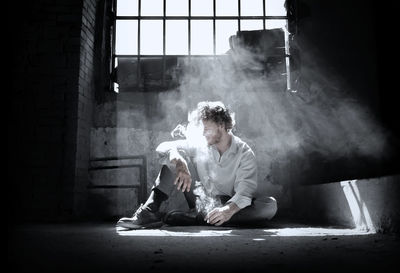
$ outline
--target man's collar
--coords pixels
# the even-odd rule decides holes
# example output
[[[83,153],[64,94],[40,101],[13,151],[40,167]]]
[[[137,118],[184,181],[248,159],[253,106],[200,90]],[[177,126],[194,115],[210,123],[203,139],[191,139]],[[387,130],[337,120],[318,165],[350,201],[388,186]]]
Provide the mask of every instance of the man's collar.
[[[236,153],[238,149],[236,137],[232,134],[234,133],[229,132],[229,134],[231,137],[231,143],[229,147],[224,153],[224,154],[235,153]],[[212,144],[214,145],[210,145],[209,147],[218,152],[218,150],[216,146],[216,144]]]
[[[231,132],[229,133],[231,137],[231,144],[227,151],[226,152],[227,154],[232,153],[236,153],[238,148],[237,145],[236,137]]]

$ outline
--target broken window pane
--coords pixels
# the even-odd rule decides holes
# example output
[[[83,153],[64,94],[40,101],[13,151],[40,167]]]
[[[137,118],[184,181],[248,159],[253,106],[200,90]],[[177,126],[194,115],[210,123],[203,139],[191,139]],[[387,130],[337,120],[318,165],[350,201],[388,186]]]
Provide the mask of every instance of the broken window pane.
[[[238,0],[216,0],[216,15],[219,16],[238,16]]]
[[[188,16],[188,0],[167,0],[166,5],[166,15],[169,16]]]
[[[116,20],[116,44],[115,53],[122,55],[138,55],[138,49],[137,45],[138,45],[137,39],[138,21],[136,20]]]
[[[249,30],[262,30],[263,28],[263,21],[261,20],[241,20],[241,29],[242,31]]]
[[[213,14],[213,0],[191,0],[191,15],[194,16],[212,16]]]
[[[263,14],[263,1],[261,0],[244,0],[246,1],[241,1],[241,16],[262,16]]]
[[[236,34],[238,28],[238,24],[237,20],[216,20],[216,54],[225,54],[230,48],[229,41],[229,37]]]
[[[140,54],[149,55],[159,55],[163,54],[163,20],[141,20],[141,27],[140,50]]]
[[[191,55],[209,55],[213,54],[213,20],[191,20]]]
[[[138,0],[118,0],[117,3],[117,16],[137,16],[138,14]]]
[[[185,20],[166,20],[166,54],[171,55],[183,55],[188,54],[188,22]]]
[[[284,4],[285,0],[265,0],[266,17],[267,16],[286,16],[286,10],[284,6]]]
[[[141,15],[144,16],[162,16],[163,14],[163,0],[142,0],[141,3]]]
[[[146,90],[156,90],[162,87],[163,75],[163,62],[162,57],[143,57],[140,62],[141,79],[141,84],[145,91]]]
[[[138,83],[137,76],[138,76],[138,72],[137,70],[138,66],[138,62],[136,58],[116,58],[116,61],[115,61],[117,69],[117,81],[119,85],[119,92],[123,92],[130,89],[135,89]]]

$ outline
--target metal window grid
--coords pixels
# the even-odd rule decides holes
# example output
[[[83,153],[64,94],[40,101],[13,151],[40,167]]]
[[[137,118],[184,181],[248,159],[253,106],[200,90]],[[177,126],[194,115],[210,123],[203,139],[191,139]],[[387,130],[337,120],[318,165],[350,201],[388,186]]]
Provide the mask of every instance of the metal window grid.
[[[216,4],[217,0],[213,0],[213,16],[191,16],[191,6],[192,0],[188,0],[188,16],[166,16],[166,0],[163,0],[163,16],[141,16],[141,6],[142,0],[138,0],[138,16],[117,16],[117,0],[114,0],[112,7],[113,22],[112,35],[112,52],[111,71],[114,72],[116,58],[132,58],[137,60],[137,87],[140,88],[141,70],[140,68],[141,58],[162,58],[162,85],[165,86],[165,78],[166,58],[171,57],[186,57],[190,63],[191,57],[212,57],[216,58],[218,56],[216,53],[216,20],[238,20],[238,31],[241,31],[241,20],[252,19],[256,20],[260,18],[263,22],[263,29],[266,30],[266,20],[286,20],[288,19],[287,15],[283,16],[266,16],[266,1],[273,1],[271,0],[262,0],[263,8],[263,16],[241,16],[241,4],[242,0],[237,0],[238,16],[216,16]],[[163,53],[159,55],[148,55],[140,54],[141,22],[144,20],[163,20]],[[166,45],[166,37],[165,28],[167,20],[186,20],[188,23],[188,33],[187,37],[188,41],[188,55],[166,55],[165,51]],[[191,55],[191,20],[212,20],[213,24],[213,55]],[[116,24],[117,20],[137,20],[137,48],[138,54],[115,54],[116,42]],[[287,89],[290,90],[290,83],[289,66],[290,64],[288,50],[288,38],[286,37],[285,47],[286,57],[287,81]]]

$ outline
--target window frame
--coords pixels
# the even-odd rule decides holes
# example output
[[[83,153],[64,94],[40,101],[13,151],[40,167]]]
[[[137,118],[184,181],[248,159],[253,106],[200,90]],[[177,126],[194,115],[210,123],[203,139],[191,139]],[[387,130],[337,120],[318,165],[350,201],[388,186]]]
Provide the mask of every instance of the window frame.
[[[166,59],[173,57],[187,57],[190,64],[191,58],[201,57],[208,58],[213,57],[215,60],[218,56],[222,56],[225,54],[216,54],[216,24],[217,20],[237,20],[237,31],[241,31],[241,20],[262,20],[264,31],[266,28],[266,20],[286,20],[286,26],[288,23],[288,14],[279,16],[266,16],[266,2],[271,0],[261,0],[263,5],[263,15],[257,16],[241,16],[241,4],[242,0],[237,0],[238,15],[232,16],[216,16],[216,6],[217,0],[212,0],[213,6],[213,15],[209,16],[191,16],[191,4],[192,0],[188,0],[188,16],[166,16],[166,4],[167,0],[163,0],[163,15],[155,16],[141,16],[141,4],[142,0],[138,0],[138,15],[131,16],[123,15],[124,16],[117,15],[117,0],[113,0],[112,7],[112,34],[111,57],[111,74],[115,76],[116,58],[129,58],[136,59],[137,63],[137,88],[140,89],[141,70],[140,66],[142,58],[162,58],[162,85],[165,86],[165,79]],[[207,54],[195,55],[191,54],[191,20],[205,20],[212,21],[213,29],[213,54]],[[162,48],[163,54],[140,54],[141,22],[144,20],[162,20],[163,36],[162,38],[163,44]],[[187,21],[187,26],[188,54],[178,55],[166,54],[166,22],[169,20],[183,20]],[[137,20],[137,50],[138,54],[115,54],[116,44],[116,25],[118,20]],[[285,53],[287,76],[287,89],[290,89],[289,50],[289,39],[286,30],[285,32]],[[111,89],[115,92],[118,92],[113,84]]]

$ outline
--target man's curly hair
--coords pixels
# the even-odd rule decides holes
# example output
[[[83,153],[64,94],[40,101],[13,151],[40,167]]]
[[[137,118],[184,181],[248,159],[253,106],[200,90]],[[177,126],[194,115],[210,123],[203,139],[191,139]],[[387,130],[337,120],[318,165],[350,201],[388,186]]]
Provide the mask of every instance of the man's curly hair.
[[[219,101],[212,102],[210,101],[206,101],[204,102],[200,102],[197,107],[198,115],[199,120],[203,120],[212,121],[220,125],[224,124],[226,130],[228,131],[232,130],[235,124],[234,115],[229,109],[227,109],[223,103]]]

